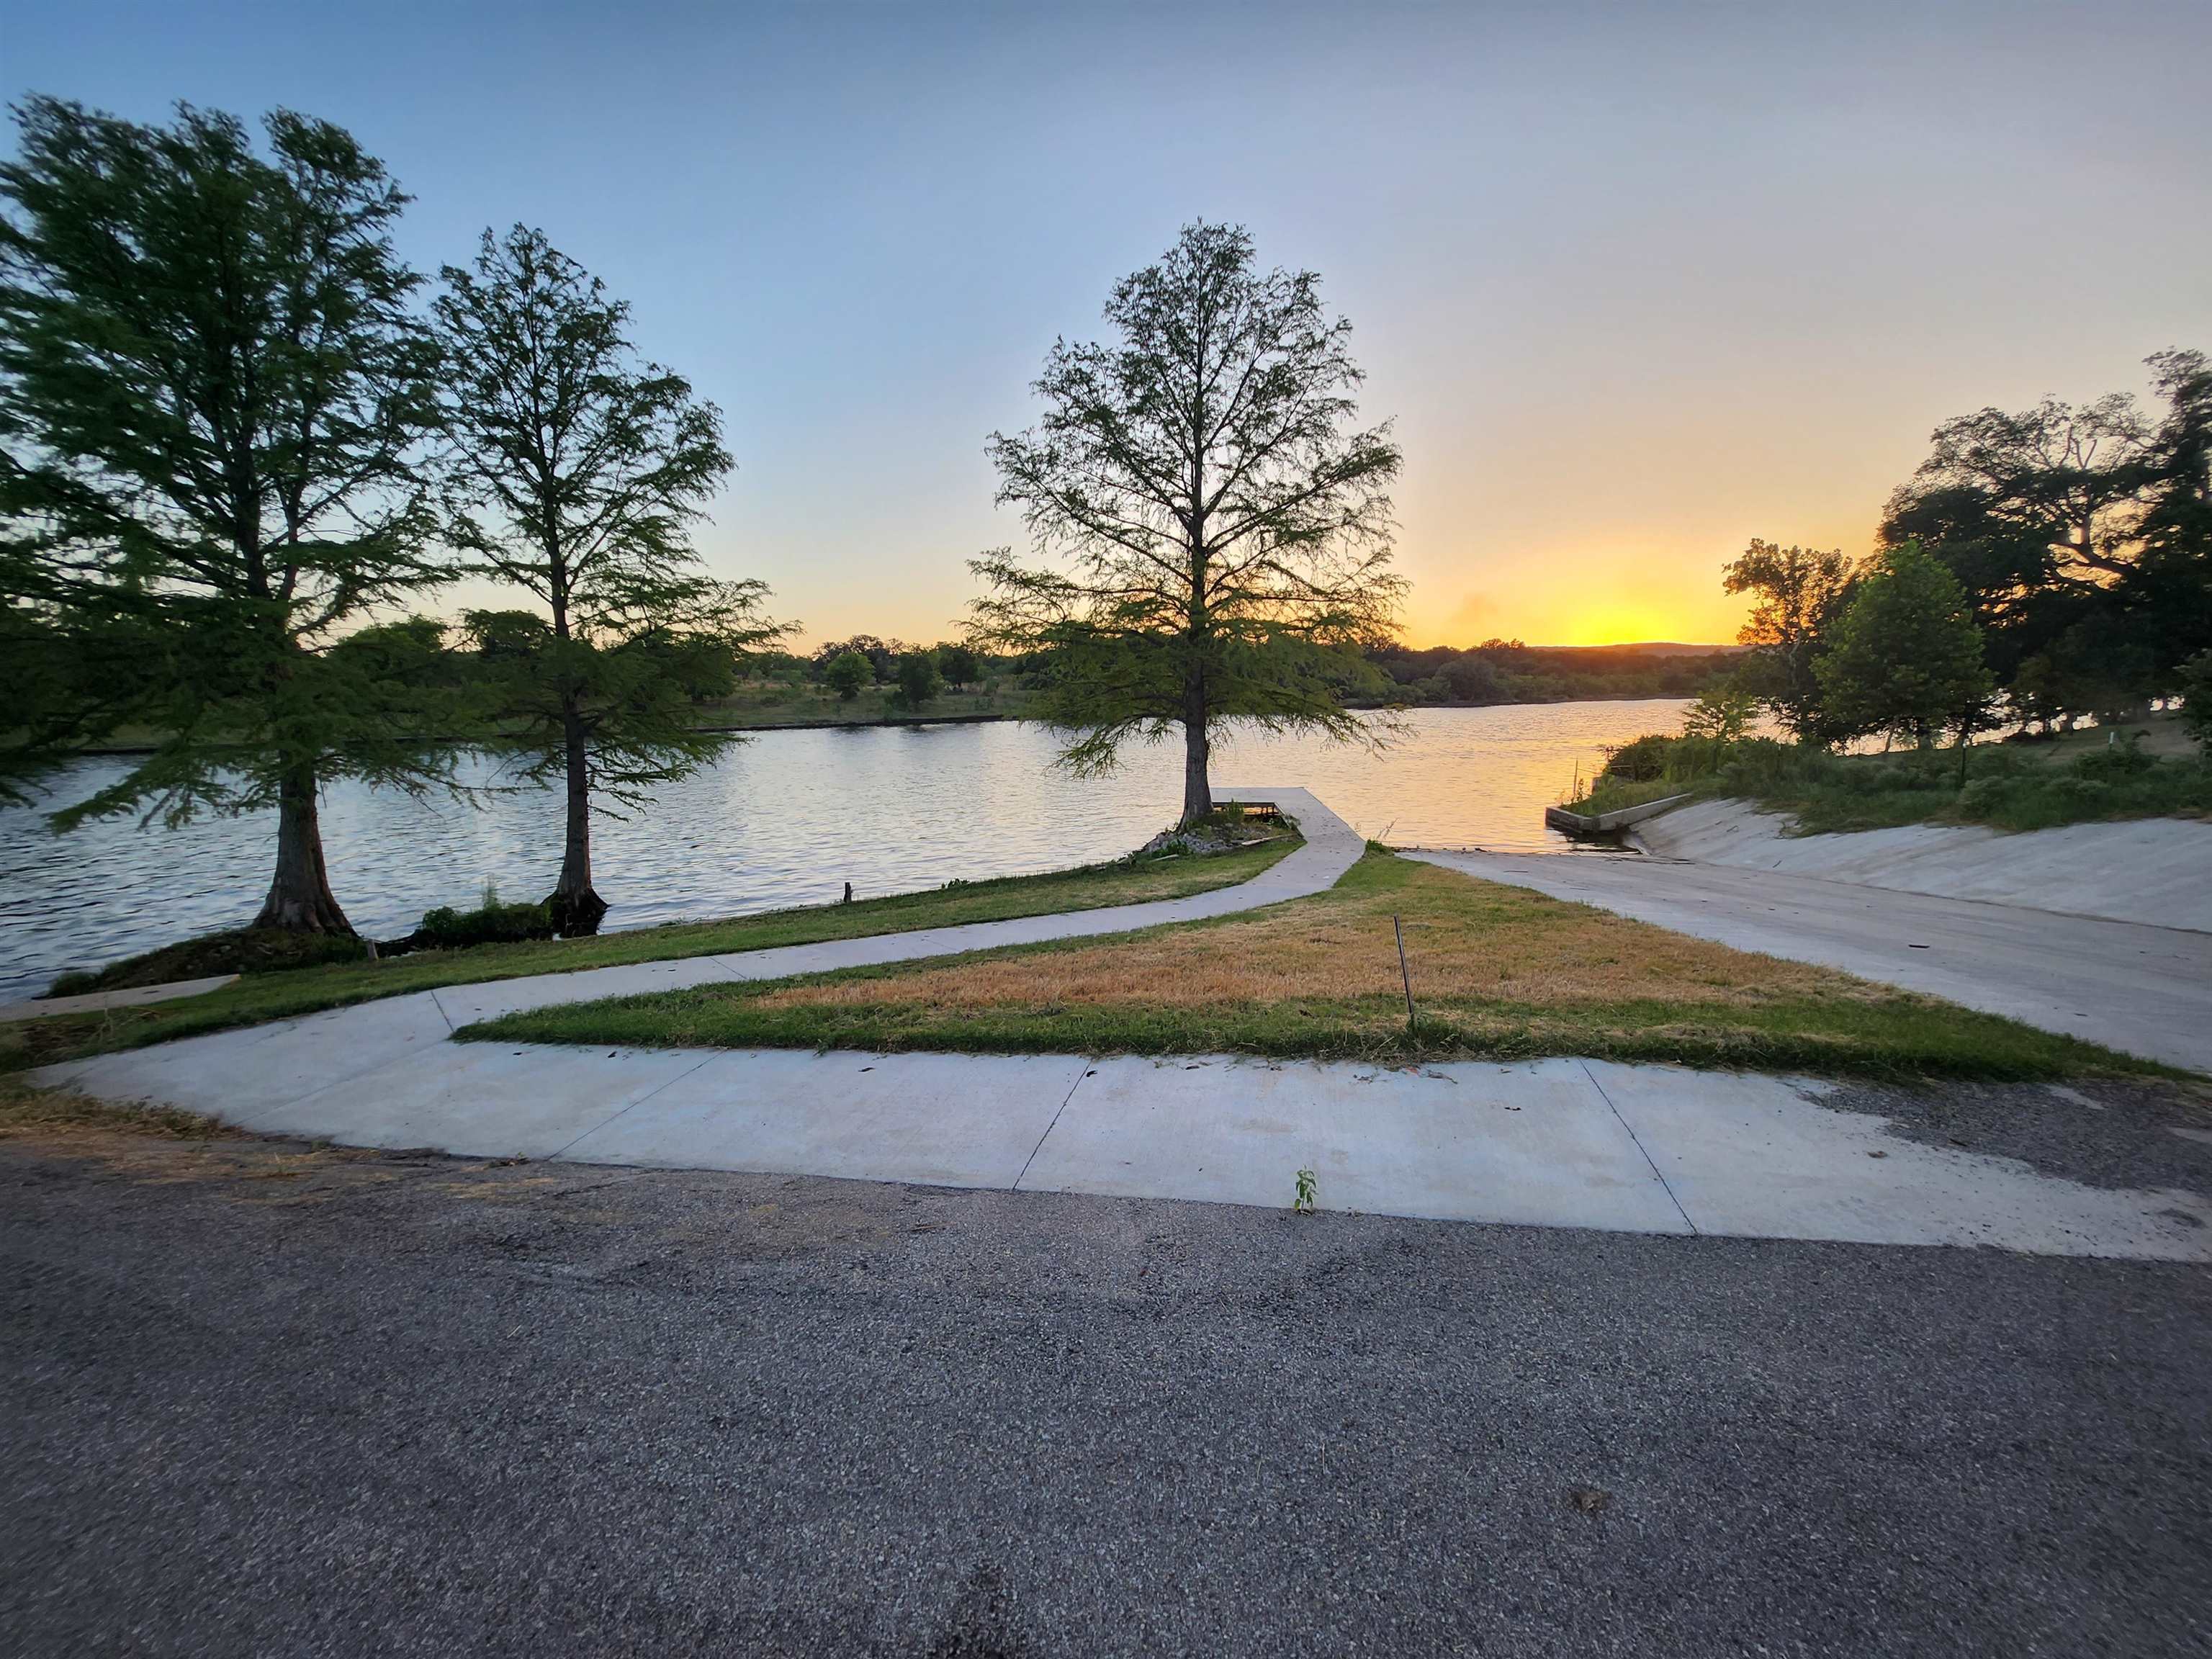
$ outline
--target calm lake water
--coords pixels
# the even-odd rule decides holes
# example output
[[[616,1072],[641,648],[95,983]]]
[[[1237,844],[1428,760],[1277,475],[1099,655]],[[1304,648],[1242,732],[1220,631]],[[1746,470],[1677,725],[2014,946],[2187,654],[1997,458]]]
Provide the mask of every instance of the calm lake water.
[[[1052,740],[1041,728],[1006,724],[762,732],[684,782],[665,787],[649,817],[596,825],[594,874],[614,929],[835,900],[849,880],[861,896],[931,888],[950,879],[1027,873],[1114,858],[1170,823],[1180,801],[1180,752],[1170,746],[1132,750],[1123,772],[1109,781],[1075,781],[1051,767]],[[1601,763],[1601,750],[1644,732],[1678,730],[1683,701],[1650,700],[1416,711],[1405,716],[1401,738],[1380,754],[1313,739],[1239,734],[1216,759],[1215,786],[1303,785],[1364,833],[1399,844],[1522,850],[1566,845],[1541,825],[1541,811]],[[56,975],[250,920],[265,889],[273,853],[273,817],[200,821],[173,832],[109,821],[58,838],[30,809],[0,809],[0,1000],[40,992]],[[500,796],[483,809],[341,784],[327,794],[323,821],[333,890],[358,929],[380,938],[407,933],[429,907],[473,903],[488,881],[514,900],[549,890],[561,857],[558,799],[540,789]],[[57,797],[74,799],[124,769],[121,760],[90,760],[60,781]]]

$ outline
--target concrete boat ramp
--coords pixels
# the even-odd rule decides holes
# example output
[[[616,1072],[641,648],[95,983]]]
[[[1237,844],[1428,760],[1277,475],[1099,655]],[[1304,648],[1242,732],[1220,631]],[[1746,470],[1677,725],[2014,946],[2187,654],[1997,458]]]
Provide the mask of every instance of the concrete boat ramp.
[[[1420,851],[1407,854],[1484,879],[1519,885],[1742,950],[1824,965],[2195,1071],[2212,1073],[2212,933],[1890,890],[1790,872],[1719,866],[1629,854],[1512,854]]]
[[[453,1042],[454,1026],[507,1010],[613,994],[917,957],[1030,939],[1094,934],[1250,908],[1327,889],[1359,856],[1360,838],[1304,791],[1240,791],[1278,801],[1300,819],[1308,843],[1255,882],[1186,901],[454,988],[49,1067],[35,1078],[111,1099],[158,1101],[210,1114],[245,1130],[370,1146],[614,1166],[724,1169],[945,1185],[1288,1206],[1301,1169],[1315,1172],[1320,1207],[1430,1218],[1635,1231],[2002,1248],[2025,1252],[2212,1261],[2212,1201],[2194,1191],[2081,1184],[2012,1160],[1895,1135],[1884,1118],[1822,1104],[1830,1087],[1814,1081],[1568,1060],[1389,1068],[1200,1056],[1169,1059],[606,1049]]]

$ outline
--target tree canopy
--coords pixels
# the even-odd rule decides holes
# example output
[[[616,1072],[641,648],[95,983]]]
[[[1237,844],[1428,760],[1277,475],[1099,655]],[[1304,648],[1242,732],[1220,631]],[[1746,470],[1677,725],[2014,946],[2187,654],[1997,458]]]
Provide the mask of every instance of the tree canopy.
[[[896,697],[900,706],[911,712],[918,712],[943,693],[945,685],[934,653],[927,651],[913,651],[899,659],[895,678]]]
[[[1210,744],[1229,719],[1356,738],[1364,730],[1343,694],[1375,678],[1358,651],[1391,635],[1405,584],[1390,568],[1389,483],[1401,459],[1387,427],[1358,428],[1353,395],[1363,377],[1349,351],[1350,324],[1325,313],[1314,272],[1258,269],[1251,237],[1239,227],[1188,225],[1163,258],[1116,283],[1104,312],[1111,343],[1056,343],[1035,387],[1045,415],[1030,431],[990,439],[1002,503],[1019,507],[1043,564],[1023,564],[1005,549],[973,562],[988,591],[971,611],[979,644],[1047,655],[1039,714],[1068,734],[1062,762],[1080,771],[1110,769],[1130,738],[1157,740],[1180,728],[1185,744],[1184,823],[1211,811]]]
[[[2033,706],[2051,714],[2123,712],[2174,690],[2180,663],[2212,643],[2212,515],[2205,478],[2212,445],[2212,375],[2201,352],[2167,350],[2148,359],[2163,416],[2147,419],[2132,397],[2115,393],[2078,406],[2050,398],[2024,411],[1984,409],[1937,427],[1929,459],[1890,499],[1879,534],[1883,547],[1917,541],[1958,577],[1989,637],[1990,664],[2003,685],[2027,684]]]
[[[1944,729],[1957,729],[1963,741],[1974,727],[1994,682],[1982,659],[1982,635],[1972,619],[1966,594],[1954,576],[1912,542],[1889,550],[1863,581],[1835,623],[1815,667],[1830,719],[1847,735],[1885,732],[1902,736],[1925,748]]]
[[[1822,690],[1814,668],[1823,631],[1839,612],[1857,573],[1840,550],[1820,551],[1754,539],[1725,572],[1723,587],[1731,594],[1753,593],[1758,602],[1737,637],[1753,651],[1743,679],[1744,687],[1776,710],[1800,741],[1826,743],[1834,736],[1824,711]]]
[[[867,658],[857,649],[844,648],[829,659],[823,668],[823,681],[842,702],[848,702],[855,700],[862,690],[874,682],[874,673]]]
[[[410,306],[419,278],[396,257],[390,232],[406,200],[380,163],[337,126],[281,110],[265,119],[265,155],[235,117],[180,106],[169,125],[137,125],[47,97],[18,109],[19,154],[0,171],[0,568],[12,668],[28,726],[9,741],[17,778],[128,722],[154,733],[155,750],[115,782],[56,813],[57,825],[133,811],[176,823],[197,812],[279,809],[276,871],[258,926],[349,933],[326,877],[317,805],[322,782],[345,775],[419,789],[450,776],[398,681],[359,672],[362,658],[333,649],[343,635],[380,609],[403,605],[451,574],[434,551],[418,469],[431,413],[435,350]]]

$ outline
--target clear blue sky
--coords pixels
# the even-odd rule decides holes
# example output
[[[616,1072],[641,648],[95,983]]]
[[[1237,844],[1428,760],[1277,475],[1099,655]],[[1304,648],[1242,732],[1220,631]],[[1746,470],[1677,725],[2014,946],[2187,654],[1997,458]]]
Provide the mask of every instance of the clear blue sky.
[[[1917,463],[1934,422],[1973,407],[2141,386],[2140,358],[2169,344],[2212,348],[2212,6],[1437,7],[791,5],[787,7],[14,3],[0,24],[0,82],[154,119],[178,98],[253,116],[282,103],[347,125],[415,194],[402,245],[425,268],[467,256],[481,228],[530,221],[634,303],[638,339],[722,406],[739,466],[702,543],[725,574],[764,575],[817,637],[861,629],[927,639],[945,634],[971,591],[963,561],[1020,530],[992,506],[985,435],[1030,421],[1029,385],[1055,334],[1091,334],[1109,287],[1197,216],[1248,223],[1268,262],[1312,266],[1356,327],[1371,415],[1396,416],[1408,465],[1397,496],[1414,639],[1726,637],[1737,610],[1717,592],[1717,568],[1752,535],[1863,549],[1884,495]]]

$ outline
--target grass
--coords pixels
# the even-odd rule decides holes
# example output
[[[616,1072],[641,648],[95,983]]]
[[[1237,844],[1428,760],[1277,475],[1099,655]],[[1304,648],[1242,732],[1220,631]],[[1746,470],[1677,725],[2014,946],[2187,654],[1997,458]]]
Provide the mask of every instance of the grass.
[[[1748,739],[1723,752],[1700,740],[1647,738],[1625,746],[1573,811],[1602,813],[1680,793],[1752,800],[1765,810],[1791,815],[1793,834],[1834,833],[1923,823],[1972,823],[2008,832],[2026,832],[2070,823],[2212,814],[2212,764],[2176,750],[2162,722],[2144,743],[2106,744],[2105,733],[2079,733],[2050,743],[1987,743],[1969,746],[1963,769],[1958,750],[1840,756],[1765,739]]]
[[[118,1131],[163,1139],[205,1140],[236,1134],[212,1118],[173,1107],[149,1104],[118,1104],[61,1090],[36,1088],[13,1079],[0,1077],[0,1140],[27,1138],[48,1139],[73,1133]]]
[[[2096,1072],[2172,1073],[2155,1064],[1820,968],[1745,953],[1520,889],[1481,882],[1373,848],[1333,891],[1230,918],[1154,929],[1096,943],[1067,942],[771,982],[716,986],[522,1012],[464,1030],[465,1038],[627,1045],[1158,1054],[1219,1052],[1397,1062],[1454,1058],[1516,1060],[1557,1054],[1883,1077],[2052,1079]],[[1409,1030],[1391,925],[1401,917],[1419,1018]]]
[[[296,934],[273,929],[245,928],[199,936],[108,963],[95,970],[66,972],[55,980],[46,995],[65,997],[109,990],[143,988],[234,974],[260,974],[362,961],[367,952],[360,939],[325,934]]]
[[[953,883],[933,891],[600,935],[595,938],[478,946],[466,951],[420,952],[378,963],[357,960],[292,970],[254,973],[213,993],[168,1003],[0,1025],[0,1071],[38,1066],[213,1030],[270,1021],[448,985],[696,956],[711,955],[1185,896],[1249,880],[1298,844],[1287,836],[1215,856],[1125,861],[1035,876]]]

